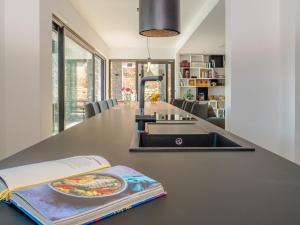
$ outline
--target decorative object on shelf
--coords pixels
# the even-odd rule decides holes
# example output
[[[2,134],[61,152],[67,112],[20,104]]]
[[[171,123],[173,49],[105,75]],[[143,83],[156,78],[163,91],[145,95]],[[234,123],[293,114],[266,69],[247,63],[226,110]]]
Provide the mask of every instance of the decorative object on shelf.
[[[139,6],[138,10],[139,14],[139,33],[144,36],[151,37],[168,37],[175,36],[180,34],[180,0],[139,0]]]
[[[219,98],[215,95],[211,95],[207,98],[209,98],[209,100],[217,100]]]
[[[189,68],[190,67],[190,63],[186,60],[182,60],[180,63],[180,67]]]
[[[210,86],[214,87],[217,86],[217,82],[212,82],[211,81]]]
[[[196,86],[196,81],[192,79],[191,78],[188,82],[188,85],[191,86]]]
[[[196,86],[199,87],[209,87],[209,82],[210,81],[206,80],[197,79],[196,82]]]
[[[220,118],[224,118],[225,116],[225,109],[224,108],[221,108],[217,109],[217,117]]]
[[[151,103],[155,103],[159,101],[157,100],[159,100],[161,95],[160,94],[159,92],[154,92],[156,93],[152,93],[149,97]]]
[[[210,63],[211,64],[213,68],[223,68],[224,66],[224,56],[222,55],[210,55],[209,59]]]
[[[184,94],[183,98],[189,100],[193,100],[194,96],[191,92],[191,89],[187,90],[188,91]]]
[[[188,69],[184,69],[183,74],[183,78],[190,78],[190,70]]]
[[[133,93],[133,90],[132,89],[127,87],[123,87],[121,90],[123,98],[125,104],[129,104],[131,101],[131,97]]]
[[[181,87],[185,86],[183,81],[181,79],[180,81],[180,85]]]
[[[216,100],[211,100],[210,99],[209,104],[215,111],[218,107],[218,101]]]
[[[197,100],[200,101],[205,101],[205,94],[203,93],[199,93],[198,98]]]
[[[221,101],[225,101],[225,96],[223,95],[221,95],[217,98]]]
[[[211,69],[200,69],[200,78],[213,78],[213,70]]]

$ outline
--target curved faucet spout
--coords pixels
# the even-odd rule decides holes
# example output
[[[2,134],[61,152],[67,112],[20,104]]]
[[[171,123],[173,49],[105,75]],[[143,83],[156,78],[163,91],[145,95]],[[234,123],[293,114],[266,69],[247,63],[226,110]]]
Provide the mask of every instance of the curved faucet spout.
[[[161,81],[163,80],[163,76],[159,75],[161,76],[147,76],[142,78],[140,82],[140,91],[139,96],[140,114],[143,115],[144,115],[144,97],[145,83],[148,81]]]

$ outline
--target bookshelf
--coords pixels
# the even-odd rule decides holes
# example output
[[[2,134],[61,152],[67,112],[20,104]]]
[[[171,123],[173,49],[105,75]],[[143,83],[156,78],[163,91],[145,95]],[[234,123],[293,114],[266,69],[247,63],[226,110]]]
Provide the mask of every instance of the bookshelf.
[[[179,75],[178,90],[182,99],[188,91],[194,96],[191,100],[206,101],[219,101],[223,108],[224,108],[225,90],[225,56],[223,55],[196,54],[179,54]]]

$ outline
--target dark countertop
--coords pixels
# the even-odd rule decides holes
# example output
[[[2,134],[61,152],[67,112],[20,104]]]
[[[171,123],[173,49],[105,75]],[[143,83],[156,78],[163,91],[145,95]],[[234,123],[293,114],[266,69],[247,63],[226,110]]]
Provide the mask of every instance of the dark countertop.
[[[96,223],[104,225],[194,225],[287,225],[300,225],[300,167],[264,149],[257,147],[255,152],[233,152],[159,153],[129,153],[129,148],[132,136],[135,131],[135,121],[136,104],[131,105],[120,105],[110,110],[31,147],[0,162],[0,169],[79,155],[97,154],[104,157],[114,165],[127,165],[161,182],[169,194],[166,197],[156,200],[103,221]],[[21,224],[25,225],[34,224],[21,213],[7,205],[0,204],[0,224],[11,225]],[[250,145],[250,143],[218,128],[203,120],[199,120],[198,124],[201,130],[216,131],[236,141]],[[146,105],[147,111],[166,112],[172,113],[183,111],[163,102],[152,106]]]

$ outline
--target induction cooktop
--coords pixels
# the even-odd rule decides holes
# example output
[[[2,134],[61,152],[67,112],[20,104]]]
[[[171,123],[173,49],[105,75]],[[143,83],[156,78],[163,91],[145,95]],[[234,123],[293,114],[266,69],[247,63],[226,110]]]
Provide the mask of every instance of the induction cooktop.
[[[155,114],[156,120],[157,121],[197,121],[195,120],[197,119],[192,116],[188,114],[184,115],[180,114]]]

